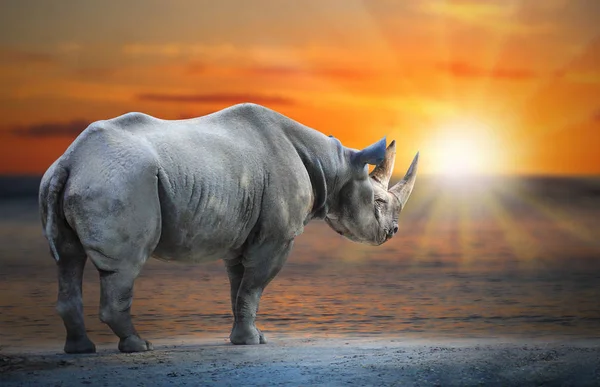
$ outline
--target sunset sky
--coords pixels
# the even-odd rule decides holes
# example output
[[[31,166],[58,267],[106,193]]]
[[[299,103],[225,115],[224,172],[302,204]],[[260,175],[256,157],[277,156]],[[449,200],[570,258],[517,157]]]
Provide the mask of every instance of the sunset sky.
[[[235,103],[248,101],[265,105],[318,130],[336,136],[347,146],[361,148],[385,136],[398,142],[396,173],[402,173],[418,149],[421,153],[422,173],[551,174],[600,174],[600,2],[555,0],[452,1],[448,0],[396,1],[208,1],[174,0],[84,1],[6,0],[0,6],[0,174],[41,174],[65,149],[77,134],[92,121],[109,118],[131,111],[141,111],[167,120],[200,116]]]

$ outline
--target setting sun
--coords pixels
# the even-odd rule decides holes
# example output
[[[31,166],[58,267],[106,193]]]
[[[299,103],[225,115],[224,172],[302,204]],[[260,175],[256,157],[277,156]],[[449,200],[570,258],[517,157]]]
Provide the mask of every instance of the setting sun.
[[[445,126],[436,134],[427,150],[427,155],[431,158],[430,169],[433,173],[454,177],[478,174],[489,174],[497,171],[500,145],[489,128],[479,123],[466,121]]]

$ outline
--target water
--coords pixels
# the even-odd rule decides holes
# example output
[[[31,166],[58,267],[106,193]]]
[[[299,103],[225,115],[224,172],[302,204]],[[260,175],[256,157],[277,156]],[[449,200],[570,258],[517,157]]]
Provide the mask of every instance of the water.
[[[264,293],[257,324],[267,335],[324,336],[334,335],[361,336],[491,337],[506,336],[600,338],[600,179],[524,179],[483,180],[461,184],[421,179],[401,220],[399,236],[381,247],[363,246],[343,239],[322,222],[312,222],[298,239],[286,266]],[[34,199],[6,199],[0,205],[0,346],[14,348],[45,343],[61,347],[64,336],[62,322],[54,310],[57,287],[54,263],[42,236]],[[199,265],[168,263],[151,260],[136,283],[133,309],[134,321],[141,334],[151,340],[195,336],[226,340],[232,323],[227,276],[221,262]],[[96,270],[88,264],[84,279],[84,302],[87,328],[96,343],[117,342],[112,332],[98,320],[99,283]]]

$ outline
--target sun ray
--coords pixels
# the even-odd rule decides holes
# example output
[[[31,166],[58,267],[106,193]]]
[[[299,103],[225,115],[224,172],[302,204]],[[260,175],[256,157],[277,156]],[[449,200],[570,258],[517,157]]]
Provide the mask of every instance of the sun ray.
[[[592,49],[600,43],[600,35],[596,34],[591,34],[589,39],[578,42],[574,50],[575,51],[570,57],[553,68],[548,69],[549,76],[539,81],[537,86],[533,88],[530,92],[522,94],[522,96],[517,95],[513,98],[504,102],[503,105],[498,107],[499,111],[510,111],[513,118],[512,127],[517,128],[524,126],[524,120],[527,115],[527,109],[537,98],[545,94],[549,94],[552,89],[560,80],[564,72],[568,70],[575,63],[586,55]],[[514,143],[511,152],[514,156],[523,155],[528,153],[535,138],[560,129],[569,122],[573,121],[571,116],[565,116],[564,122],[557,122],[551,125],[545,130],[539,131],[537,135],[534,132],[527,136],[519,136],[520,140]]]
[[[540,82],[539,86],[522,97],[515,107],[513,115],[516,119],[513,125],[518,126],[522,125],[523,117],[526,117],[526,110],[533,101],[544,93],[547,93],[561,78],[563,72],[569,70],[567,69],[587,54],[590,49],[600,44],[600,35],[595,35],[578,45],[577,53],[572,56],[566,61],[556,68],[552,70],[554,74],[545,82]],[[515,144],[514,152],[525,153],[530,147],[536,135],[529,135],[527,143],[525,141]],[[539,135],[558,130],[568,123],[573,121],[572,117],[565,117],[564,122],[558,122],[546,128],[545,132],[540,130]],[[585,119],[590,117],[581,117]]]
[[[436,197],[431,204],[423,232],[419,239],[415,254],[415,265],[419,261],[425,261],[436,254],[437,248],[441,248],[443,244],[447,243],[444,233],[445,223],[448,219],[449,211],[451,202],[451,198],[447,190],[443,190],[439,191],[435,189],[431,191],[436,191]]]
[[[473,223],[473,219],[471,215],[469,200],[466,195],[461,195],[458,201],[458,221],[459,241],[461,252],[460,261],[462,266],[469,266],[473,261],[475,257],[475,251],[473,247],[475,238]]]
[[[436,29],[438,34],[437,39],[437,47],[439,52],[440,52],[443,63],[450,63],[450,45],[448,41],[449,30],[448,25],[448,19],[444,17],[438,17],[438,21],[436,24]],[[444,95],[447,100],[454,100],[456,95],[456,86],[453,77],[447,76],[442,77],[444,85],[443,84]],[[446,4],[448,0],[443,0]]]
[[[540,82],[539,87],[535,88],[532,92],[525,95],[521,98],[521,101],[518,105],[517,114],[522,113],[527,107],[529,103],[548,89],[552,87],[554,83],[562,77],[564,71],[566,71],[575,63],[587,54],[588,50],[600,44],[600,35],[593,35],[590,39],[582,42],[577,45],[577,53],[573,54],[569,59],[556,68],[552,69],[552,75],[547,82]]]
[[[384,48],[386,62],[392,60],[398,65],[398,58],[387,38],[382,34],[377,21],[361,0],[352,2],[354,6],[363,8],[362,14],[367,19],[367,24],[370,25],[370,33],[374,35],[373,42]],[[320,83],[327,86],[331,92],[345,94],[356,98],[356,93],[344,84],[343,80],[337,80],[317,75],[319,71],[315,71],[309,78]],[[352,32],[345,28],[342,28],[331,22],[328,26],[328,33],[338,41],[340,47],[349,47],[353,39]],[[286,63],[294,63],[299,69],[306,70],[318,70],[318,65],[298,55],[290,57],[291,51],[285,59]],[[409,96],[418,97],[418,90],[414,83],[405,78],[398,79],[404,88],[405,95]],[[422,113],[426,112],[423,101],[418,98],[414,98],[416,108]],[[323,8],[307,2],[306,7],[311,7],[315,15],[325,12]],[[270,35],[264,37],[266,41],[273,41],[276,37]],[[261,59],[253,57],[252,59]]]
[[[574,127],[588,123],[590,119],[590,113],[586,114],[581,114],[581,116],[577,117],[570,116],[568,123],[567,120],[558,124],[544,126],[540,126],[540,130],[535,133],[531,133],[526,139],[521,140],[518,146],[518,150],[525,149],[529,150],[535,147],[536,142],[538,142],[542,136],[547,136],[568,130]]]
[[[420,181],[413,192],[410,199],[410,204],[401,212],[398,225],[399,229],[399,235],[412,234],[415,232],[415,226],[425,222],[422,221],[429,218],[432,209],[439,196],[437,191],[433,186],[435,183],[432,177],[430,176],[421,178]],[[391,187],[394,183],[393,181],[390,185]]]
[[[564,232],[579,240],[579,241],[599,250],[600,253],[600,234],[597,229],[591,229],[576,220],[572,214],[566,211],[563,207],[544,203],[543,197],[535,196],[530,193],[521,191],[517,194],[507,189],[502,189],[500,192],[501,195],[518,200],[526,204],[550,221],[555,226]]]
[[[484,96],[487,91],[492,79],[492,75],[491,74],[495,68],[499,63],[500,53],[501,53],[510,34],[509,29],[501,29],[494,35],[493,48],[490,53],[486,56],[486,61],[487,65],[483,67],[488,76],[481,78],[478,89],[473,92],[472,105],[468,110],[473,110],[479,108],[488,102]],[[518,12],[521,6],[518,6],[519,0],[511,0],[505,2],[505,8],[509,10],[507,13],[513,18]]]
[[[482,193],[482,199],[485,206],[490,210],[492,215],[500,228],[505,240],[517,259],[518,266],[531,266],[540,254],[540,246],[532,236],[520,225],[521,220],[517,221],[510,214],[500,203],[497,197],[489,191]]]
[[[427,213],[438,196],[434,189],[430,186],[435,183],[430,175],[429,177],[422,178],[420,182],[411,195],[410,203],[401,213],[401,218],[413,219],[415,216],[417,221],[426,216],[426,211]],[[400,229],[401,231],[403,227],[409,227],[411,226],[404,224],[401,220]],[[391,182],[390,187],[394,185],[395,182]],[[426,187],[421,190],[421,186]]]
[[[378,21],[372,10],[368,8],[369,2],[363,1],[362,3],[364,11],[370,16],[373,26],[377,29],[377,33],[380,38],[379,41],[383,43],[386,46],[389,53],[389,59],[393,61],[393,68],[397,71],[401,71],[403,68],[402,60],[400,55],[391,43],[392,38],[386,32],[380,21]],[[395,77],[395,81],[400,81],[407,96],[419,97],[420,93],[420,89],[418,85],[408,77],[404,77]],[[424,107],[424,103],[419,100],[419,98],[415,98],[419,112],[426,115],[427,111]],[[448,53],[447,45],[445,43],[446,51]]]

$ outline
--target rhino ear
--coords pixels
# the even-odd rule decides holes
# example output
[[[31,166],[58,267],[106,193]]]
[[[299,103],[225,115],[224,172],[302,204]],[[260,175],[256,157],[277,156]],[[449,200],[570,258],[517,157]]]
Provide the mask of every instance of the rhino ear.
[[[386,149],[386,136],[379,141],[373,144],[362,150],[352,153],[352,163],[357,166],[361,168],[367,164],[376,165],[380,164],[385,159]]]

